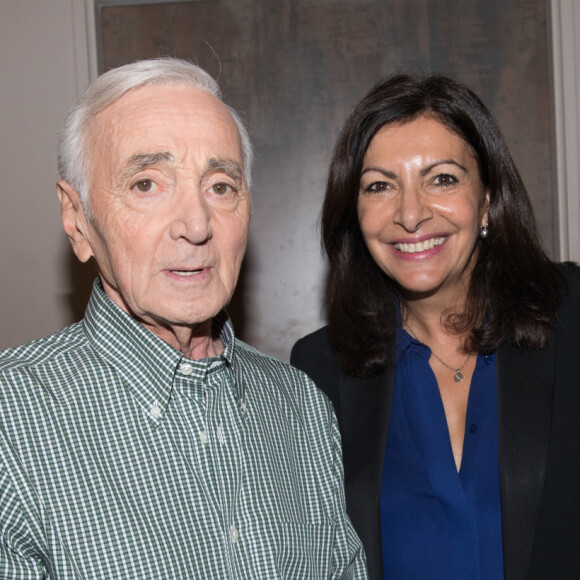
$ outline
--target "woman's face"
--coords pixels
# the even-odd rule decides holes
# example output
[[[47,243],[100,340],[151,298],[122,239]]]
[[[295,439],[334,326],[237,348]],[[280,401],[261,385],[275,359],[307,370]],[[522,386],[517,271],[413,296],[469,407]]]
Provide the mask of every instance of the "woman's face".
[[[399,285],[404,296],[409,299],[438,295],[454,300],[464,295],[473,263],[475,245],[482,225],[487,225],[487,210],[489,197],[480,181],[477,161],[466,142],[440,122],[432,118],[421,116],[407,123],[383,126],[373,138],[364,157],[358,199],[358,218],[365,243],[378,266]]]

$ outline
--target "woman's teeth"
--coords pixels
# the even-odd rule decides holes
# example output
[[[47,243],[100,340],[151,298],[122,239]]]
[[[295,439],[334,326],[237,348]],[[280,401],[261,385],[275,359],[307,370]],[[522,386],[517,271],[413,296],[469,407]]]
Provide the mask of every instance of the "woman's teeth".
[[[393,246],[398,250],[405,253],[416,253],[426,251],[431,249],[436,246],[441,245],[445,241],[446,237],[441,237],[437,238],[433,238],[421,242],[413,243],[397,243]]]

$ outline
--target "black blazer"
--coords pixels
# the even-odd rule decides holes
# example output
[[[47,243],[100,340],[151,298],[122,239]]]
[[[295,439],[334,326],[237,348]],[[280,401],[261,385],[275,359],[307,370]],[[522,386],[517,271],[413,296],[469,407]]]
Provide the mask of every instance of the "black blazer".
[[[545,348],[538,351],[517,351],[509,341],[497,351],[499,448],[505,580],[545,580],[580,579],[580,267],[561,267],[569,288],[560,306],[557,323]],[[291,363],[308,373],[334,404],[342,434],[346,498],[349,515],[365,547],[371,580],[382,580],[382,565],[379,506],[380,486],[395,376],[395,351],[391,352],[389,363],[382,374],[366,380],[355,379],[340,372],[338,355],[329,345],[327,330],[323,328],[298,341],[292,350]]]

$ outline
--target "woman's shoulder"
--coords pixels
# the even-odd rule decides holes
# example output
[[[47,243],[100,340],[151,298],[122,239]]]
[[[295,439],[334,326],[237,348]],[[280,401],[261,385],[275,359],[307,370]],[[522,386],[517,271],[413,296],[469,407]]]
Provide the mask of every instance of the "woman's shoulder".
[[[573,320],[580,324],[580,266],[570,262],[557,264],[556,267],[564,283],[564,289],[559,308],[558,317],[560,321],[564,321],[567,326],[571,326]]]
[[[580,266],[573,262],[563,262],[555,265],[557,270],[564,280],[567,285],[568,285],[570,290],[574,291],[578,291],[580,284]]]
[[[292,348],[291,358],[296,354],[301,355],[307,353],[311,353],[320,354],[324,352],[332,352],[332,348],[329,341],[328,327],[325,326],[299,339]]]
[[[338,376],[340,373],[340,358],[338,354],[332,347],[330,343],[327,326],[307,335],[296,342],[291,351],[290,363],[297,368],[303,371],[325,392],[332,398],[334,393],[328,392],[336,389]]]
[[[302,366],[326,366],[330,365],[334,367],[339,361],[339,354],[331,347],[328,331],[328,327],[325,326],[305,336],[297,341],[291,349],[290,363],[307,372],[309,371]]]

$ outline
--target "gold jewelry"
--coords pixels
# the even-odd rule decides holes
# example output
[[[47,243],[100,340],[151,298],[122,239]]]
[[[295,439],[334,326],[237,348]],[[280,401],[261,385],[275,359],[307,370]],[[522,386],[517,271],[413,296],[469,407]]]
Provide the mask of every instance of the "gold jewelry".
[[[454,378],[455,382],[461,382],[464,378],[462,371],[465,367],[472,355],[470,352],[462,365],[458,369],[448,364],[444,361],[431,349],[431,354],[444,366],[455,373]],[[407,318],[402,316],[402,326],[405,327],[406,326],[408,331],[412,338],[420,342],[421,342],[416,336],[412,330],[408,323]],[[401,314],[403,314],[403,308],[401,303]]]

